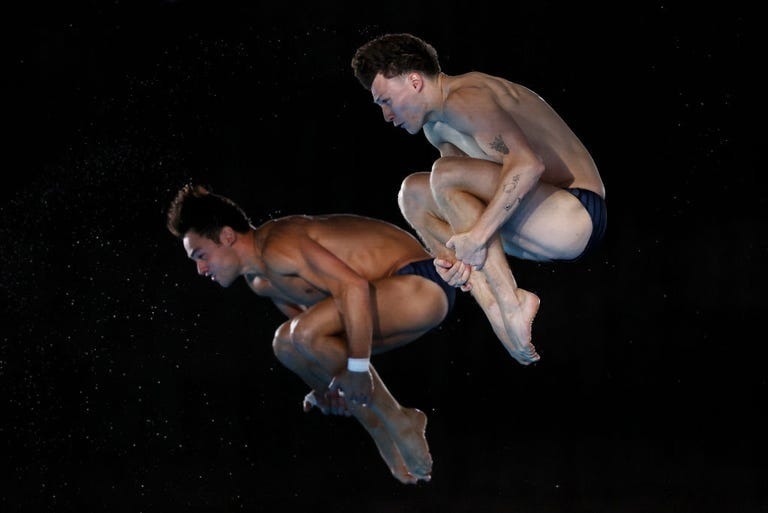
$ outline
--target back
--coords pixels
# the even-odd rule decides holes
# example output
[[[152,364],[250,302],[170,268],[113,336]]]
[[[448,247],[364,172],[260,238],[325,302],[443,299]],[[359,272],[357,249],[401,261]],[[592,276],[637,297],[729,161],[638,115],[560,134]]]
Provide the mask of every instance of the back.
[[[275,221],[271,231],[276,235],[280,234],[295,236],[306,235],[324,247],[362,276],[369,280],[373,280],[389,276],[408,263],[418,260],[430,258],[430,254],[414,236],[397,226],[382,220],[351,214],[331,214],[319,216],[289,216]]]

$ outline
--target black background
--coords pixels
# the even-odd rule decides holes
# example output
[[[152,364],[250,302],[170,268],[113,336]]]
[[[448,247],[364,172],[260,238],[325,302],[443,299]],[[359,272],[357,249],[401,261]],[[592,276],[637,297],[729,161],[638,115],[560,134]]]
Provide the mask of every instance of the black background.
[[[734,3],[690,9],[655,1],[610,8],[576,5],[464,2],[347,4],[346,6],[180,1],[29,4],[24,13],[7,16],[12,42],[6,82],[10,84],[2,209],[4,328],[0,344],[1,424],[0,511],[214,512],[234,511],[499,512],[767,512],[765,329],[765,199],[756,177],[763,172],[761,96],[747,93],[764,63],[750,25],[756,15]],[[542,361],[524,368],[509,358],[470,296],[461,294],[454,314],[434,333],[374,361],[400,403],[424,410],[430,417],[427,433],[435,462],[432,483],[406,487],[391,477],[368,436],[353,420],[300,411],[306,386],[274,359],[269,342],[281,316],[268,301],[249,292],[242,281],[225,290],[200,278],[164,225],[165,208],[177,189],[192,178],[239,202],[257,223],[283,214],[349,212],[382,218],[406,227],[395,202],[400,182],[409,172],[427,170],[437,154],[424,139],[390,127],[353,76],[348,63],[357,46],[381,32],[411,31],[434,44],[448,75],[478,70],[503,76],[536,90],[560,113],[591,150],[606,184],[610,224],[599,253],[576,265],[511,261],[520,285],[539,294],[543,302],[533,330]]]

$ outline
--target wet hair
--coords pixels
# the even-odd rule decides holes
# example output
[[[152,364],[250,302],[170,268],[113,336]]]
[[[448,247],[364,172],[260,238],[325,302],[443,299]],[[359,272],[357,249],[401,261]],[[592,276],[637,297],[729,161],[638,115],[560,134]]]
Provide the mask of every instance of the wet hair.
[[[200,185],[187,184],[179,190],[170,204],[167,214],[167,228],[176,237],[183,238],[189,231],[193,231],[218,243],[221,230],[225,225],[240,233],[246,233],[251,227],[251,221],[242,209],[234,202],[228,198],[213,193],[208,189]]]
[[[384,34],[371,40],[357,49],[351,62],[355,77],[366,90],[370,90],[373,81],[379,72],[386,78],[392,78],[412,71],[416,71],[432,77],[438,74],[441,70],[436,50],[431,45],[420,38],[408,33]]]

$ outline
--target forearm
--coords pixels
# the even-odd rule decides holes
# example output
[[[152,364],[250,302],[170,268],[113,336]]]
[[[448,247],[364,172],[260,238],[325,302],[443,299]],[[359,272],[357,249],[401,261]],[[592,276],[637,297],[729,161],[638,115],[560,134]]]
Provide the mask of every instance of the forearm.
[[[368,282],[365,282],[365,287],[353,287],[345,293],[340,306],[346,334],[349,358],[370,358],[372,345],[373,321],[371,296]]]
[[[495,194],[482,213],[471,230],[474,239],[486,242],[491,239],[510,218],[519,206],[524,196],[532,190],[543,173],[544,166],[537,162],[524,166],[516,166],[502,171],[500,182]]]

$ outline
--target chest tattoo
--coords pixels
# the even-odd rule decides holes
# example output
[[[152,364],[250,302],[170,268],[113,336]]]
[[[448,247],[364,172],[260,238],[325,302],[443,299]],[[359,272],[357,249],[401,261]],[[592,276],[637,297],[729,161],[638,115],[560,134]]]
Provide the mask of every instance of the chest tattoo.
[[[493,149],[505,155],[509,153],[509,150],[502,138],[501,135],[497,135],[491,143],[490,146]]]

